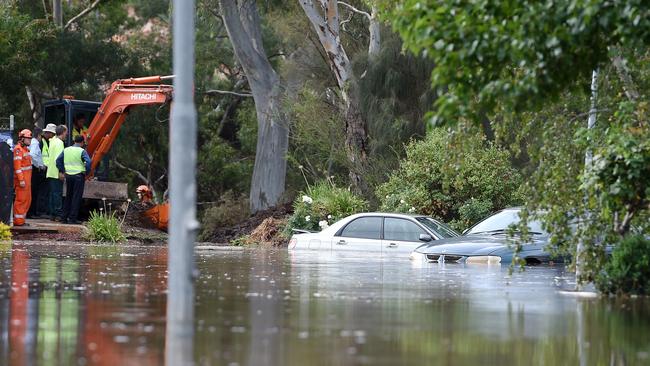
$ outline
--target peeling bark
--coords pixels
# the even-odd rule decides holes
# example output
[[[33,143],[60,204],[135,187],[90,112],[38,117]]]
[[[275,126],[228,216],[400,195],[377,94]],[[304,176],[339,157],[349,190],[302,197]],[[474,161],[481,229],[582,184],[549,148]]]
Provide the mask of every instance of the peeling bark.
[[[250,194],[250,211],[255,212],[269,208],[280,203],[285,188],[286,166],[286,158],[288,147],[288,120],[282,106],[282,96],[279,77],[269,62],[262,43],[261,25],[255,0],[219,0],[221,15],[236,56],[246,75],[254,99],[258,122],[258,131],[256,155]]]
[[[368,170],[367,124],[360,111],[357,81],[355,77],[347,54],[341,43],[338,4],[336,0],[318,0],[321,10],[320,12],[316,7],[313,0],[298,0],[313,27],[327,56],[327,61],[340,89],[342,102],[342,113],[345,120],[346,153],[350,166],[349,178],[356,193],[369,194],[368,187],[363,177]]]

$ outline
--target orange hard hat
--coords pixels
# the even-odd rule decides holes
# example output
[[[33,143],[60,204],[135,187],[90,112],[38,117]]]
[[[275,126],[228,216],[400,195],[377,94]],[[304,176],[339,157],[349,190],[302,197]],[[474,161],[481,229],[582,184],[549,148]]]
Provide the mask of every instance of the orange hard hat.
[[[136,192],[139,193],[150,192],[150,190],[148,186],[144,185],[139,185],[141,186],[137,187]]]
[[[32,138],[32,132],[28,129],[23,129],[19,134],[19,138]]]

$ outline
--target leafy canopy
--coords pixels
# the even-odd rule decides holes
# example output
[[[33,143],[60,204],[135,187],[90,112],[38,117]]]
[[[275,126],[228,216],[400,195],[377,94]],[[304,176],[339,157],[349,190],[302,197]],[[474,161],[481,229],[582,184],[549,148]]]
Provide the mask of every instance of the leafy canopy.
[[[510,111],[520,111],[535,108],[587,76],[598,65],[607,60],[609,46],[632,47],[650,42],[650,3],[643,0],[616,1],[590,0],[513,0],[500,1],[480,0],[463,1],[456,0],[401,0],[384,3],[384,9],[394,28],[402,37],[407,48],[417,53],[421,52],[434,59],[436,66],[431,76],[433,86],[437,88],[440,98],[435,102],[434,123],[455,121],[460,117],[476,117],[479,112],[490,113],[500,102]]]

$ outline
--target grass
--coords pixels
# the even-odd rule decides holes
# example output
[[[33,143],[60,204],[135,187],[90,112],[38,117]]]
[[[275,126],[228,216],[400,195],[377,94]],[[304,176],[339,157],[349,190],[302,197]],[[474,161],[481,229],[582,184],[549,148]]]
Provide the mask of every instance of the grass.
[[[88,236],[91,241],[114,243],[125,241],[126,237],[122,231],[120,221],[115,217],[114,213],[108,215],[105,211],[99,212],[94,211],[90,213],[90,218],[87,224],[88,232]]]

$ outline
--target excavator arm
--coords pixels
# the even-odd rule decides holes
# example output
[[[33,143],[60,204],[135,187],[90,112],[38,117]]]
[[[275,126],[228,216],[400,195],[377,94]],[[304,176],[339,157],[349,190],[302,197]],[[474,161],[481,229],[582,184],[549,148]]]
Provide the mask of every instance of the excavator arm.
[[[105,98],[88,128],[86,141],[87,145],[86,149],[92,161],[91,170],[87,175],[87,179],[91,179],[98,164],[109,150],[114,142],[131,107],[138,105],[156,105],[168,103],[172,97],[173,89],[172,85],[160,84],[165,80],[173,79],[173,76],[151,76],[139,78],[121,79],[113,82]]]

